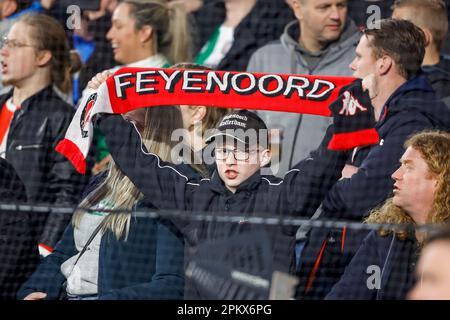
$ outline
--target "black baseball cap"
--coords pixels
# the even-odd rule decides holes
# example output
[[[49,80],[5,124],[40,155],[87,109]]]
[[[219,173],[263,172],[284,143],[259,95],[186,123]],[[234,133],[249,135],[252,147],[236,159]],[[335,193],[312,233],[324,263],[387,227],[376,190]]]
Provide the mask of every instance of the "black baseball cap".
[[[210,143],[221,136],[223,139],[230,138],[246,145],[247,146],[251,146],[256,144],[260,144],[264,147],[268,147],[268,132],[267,127],[263,120],[255,113],[247,110],[242,109],[230,113],[224,116],[216,128],[214,133],[207,138],[206,139],[206,143]]]

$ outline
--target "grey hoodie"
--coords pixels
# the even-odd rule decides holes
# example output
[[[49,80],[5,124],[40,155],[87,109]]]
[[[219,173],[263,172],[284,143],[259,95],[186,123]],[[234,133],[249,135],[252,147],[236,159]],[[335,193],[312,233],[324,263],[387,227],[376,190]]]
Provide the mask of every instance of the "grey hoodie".
[[[351,76],[352,72],[349,66],[355,56],[355,50],[361,35],[353,21],[349,20],[339,40],[331,44],[324,52],[322,57],[313,70],[310,70],[304,57],[305,53],[293,35],[299,27],[298,21],[296,20],[287,25],[284,32],[279,41],[272,42],[257,50],[251,57],[247,70],[251,72],[285,73],[300,74],[342,76]],[[272,170],[275,175],[281,176],[299,161],[308,156],[309,152],[317,148],[325,134],[326,129],[332,122],[331,118],[309,115],[303,115],[292,113],[264,111],[258,113],[270,129],[279,129],[281,134],[280,163],[277,169],[276,157],[272,164]]]

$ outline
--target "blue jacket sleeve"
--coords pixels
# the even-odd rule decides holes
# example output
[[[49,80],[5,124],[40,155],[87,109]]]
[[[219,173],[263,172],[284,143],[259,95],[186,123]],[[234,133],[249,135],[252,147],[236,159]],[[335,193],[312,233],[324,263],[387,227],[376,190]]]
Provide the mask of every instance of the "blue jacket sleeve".
[[[340,280],[335,285],[325,299],[332,300],[370,300],[375,299],[377,291],[376,286],[376,281],[381,282],[381,271],[383,267],[383,263],[377,251],[379,238],[375,231],[371,231],[366,237],[350,263],[346,268],[344,273]],[[379,277],[378,281],[375,277]]]
[[[42,292],[47,293],[46,300],[52,300],[59,299],[61,294],[63,284],[66,280],[65,276],[61,273],[60,267],[65,261],[76,254],[77,252],[74,241],[74,230],[71,223],[70,223],[65,230],[61,239],[57,244],[53,252],[45,258],[44,258],[39,266],[31,276],[21,287],[17,294],[17,299],[23,299],[32,292]]]
[[[124,300],[137,299],[141,300],[146,299],[162,299],[167,300],[182,299],[184,290],[184,243],[180,235],[173,227],[170,223],[166,223],[159,221],[157,227],[156,270],[150,282],[137,285],[131,286],[116,290],[111,290],[98,298],[101,300]]]
[[[388,197],[392,190],[393,182],[391,175],[399,167],[399,160],[404,151],[403,144],[411,134],[429,127],[429,123],[425,120],[410,118],[396,124],[384,138],[381,145],[372,146],[370,151],[359,167],[359,171],[350,178],[339,180],[331,189],[326,196],[323,202],[323,216],[329,216],[333,215],[333,218],[350,219],[355,219],[360,220],[367,214],[369,210],[377,206]]]
[[[119,115],[105,115],[98,121],[100,129],[105,135],[109,149],[113,159],[122,172],[131,180],[144,195],[152,205],[159,209],[170,209],[187,210],[190,206],[190,195],[199,184],[189,182],[189,178],[180,172],[171,164],[163,161],[155,154],[148,152],[141,140],[139,133],[132,123],[125,120]]]

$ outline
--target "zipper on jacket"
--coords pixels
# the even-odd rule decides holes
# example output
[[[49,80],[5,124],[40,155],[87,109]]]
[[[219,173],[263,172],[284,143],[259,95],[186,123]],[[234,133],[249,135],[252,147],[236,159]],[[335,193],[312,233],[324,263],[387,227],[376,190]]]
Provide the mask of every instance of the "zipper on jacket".
[[[41,144],[35,144],[31,145],[19,145],[15,147],[15,150],[21,151],[24,150],[37,149],[42,148],[43,145]]]

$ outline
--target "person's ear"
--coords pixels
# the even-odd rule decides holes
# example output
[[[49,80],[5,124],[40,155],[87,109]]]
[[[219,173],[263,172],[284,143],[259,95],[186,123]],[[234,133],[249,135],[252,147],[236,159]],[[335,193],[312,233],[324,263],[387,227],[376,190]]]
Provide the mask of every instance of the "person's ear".
[[[394,64],[394,60],[389,56],[387,55],[385,55],[383,56],[377,60],[376,65],[376,69],[378,74],[381,75],[386,75],[392,68]]]
[[[423,33],[424,31],[425,39],[425,47],[431,46],[429,45],[433,43],[433,36],[431,32],[429,32],[431,31],[425,28],[422,28]]]
[[[266,149],[262,151],[260,155],[260,167],[264,167],[270,163],[271,162],[272,154],[270,149]]]
[[[303,20],[304,16],[304,4],[302,4],[300,0],[292,0],[288,1],[289,6],[291,7],[297,20]]]
[[[38,52],[37,57],[36,56],[38,66],[42,67],[47,65],[51,60],[52,59],[52,55],[50,51],[46,50],[44,50]]]
[[[202,121],[206,115],[207,110],[205,106],[193,106],[192,119],[192,124],[195,125]]]
[[[141,43],[144,43],[149,42],[153,35],[153,29],[151,26],[145,25],[138,31],[139,35],[139,41],[140,39]]]

